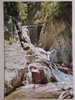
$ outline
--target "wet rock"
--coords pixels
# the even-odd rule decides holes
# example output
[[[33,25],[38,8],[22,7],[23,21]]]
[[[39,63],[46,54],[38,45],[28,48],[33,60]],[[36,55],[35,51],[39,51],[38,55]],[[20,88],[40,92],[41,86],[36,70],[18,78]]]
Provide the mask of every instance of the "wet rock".
[[[73,98],[73,92],[72,88],[69,88],[65,90],[59,95],[59,99],[69,99]]]
[[[58,68],[58,69],[65,73],[69,74],[73,74],[72,65],[70,64],[65,63],[61,63],[60,67],[59,65]]]
[[[34,64],[30,64],[28,67],[29,72],[28,72],[27,76],[27,80],[30,81],[28,83],[38,84],[42,84],[40,83],[43,82],[44,77],[45,79],[45,74],[43,69],[42,69],[38,66],[37,66],[36,62],[34,66]],[[42,71],[42,72],[41,73],[41,71]],[[46,78],[46,80],[47,80],[47,79]]]
[[[30,71],[31,71],[32,75],[32,83],[36,83],[43,84],[48,82],[49,80],[50,82],[50,79],[52,76],[50,69],[43,63],[44,64],[39,63],[35,63],[37,62],[33,63],[28,66]]]
[[[46,78],[45,74],[43,70],[32,70],[32,83],[37,84],[43,84],[48,83],[47,76]]]

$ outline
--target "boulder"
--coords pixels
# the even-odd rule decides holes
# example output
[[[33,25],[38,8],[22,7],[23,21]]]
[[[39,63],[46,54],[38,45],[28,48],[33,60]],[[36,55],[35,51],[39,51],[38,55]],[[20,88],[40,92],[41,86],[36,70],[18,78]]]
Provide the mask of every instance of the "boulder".
[[[6,100],[17,100],[15,99],[20,100],[29,100],[32,99],[32,100],[36,99],[34,100],[39,99],[73,99],[73,93],[72,86],[70,85],[64,84],[60,84],[56,83],[58,84],[52,83],[47,83],[46,85],[42,85],[36,84],[35,88],[33,88],[34,86],[34,84],[29,84],[25,86],[23,86],[18,89],[6,97]]]
[[[24,84],[23,83],[23,82],[25,79],[26,72],[25,69],[19,69],[15,70],[12,71],[10,69],[9,71],[7,70],[5,70],[5,95],[8,94],[18,87]]]
[[[35,63],[37,62],[33,63],[28,66],[29,72],[31,72],[32,78],[32,83],[37,84],[42,84],[49,83],[47,82],[51,80],[50,79],[52,76],[50,69],[48,68],[47,67],[44,63],[43,65],[40,63]]]

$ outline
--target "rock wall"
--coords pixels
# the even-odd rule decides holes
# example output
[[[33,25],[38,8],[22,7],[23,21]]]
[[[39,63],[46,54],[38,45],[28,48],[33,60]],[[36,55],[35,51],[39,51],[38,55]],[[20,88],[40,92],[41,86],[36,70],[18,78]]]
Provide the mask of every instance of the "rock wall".
[[[58,21],[60,20],[53,20],[55,21],[48,22],[44,24],[43,23],[43,27],[40,34],[39,46],[45,49],[46,50],[50,50],[54,48],[57,49],[60,54],[58,55],[61,55],[61,60],[66,60],[66,62],[71,62],[72,60],[72,36],[71,25],[70,25],[66,22],[62,21],[64,20]]]

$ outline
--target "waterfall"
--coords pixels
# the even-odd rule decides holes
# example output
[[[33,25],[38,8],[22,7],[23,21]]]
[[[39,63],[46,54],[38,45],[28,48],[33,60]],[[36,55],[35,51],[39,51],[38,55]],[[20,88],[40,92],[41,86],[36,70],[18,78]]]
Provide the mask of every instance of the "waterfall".
[[[67,74],[59,70],[56,64],[53,64],[53,68],[51,65],[51,70],[53,74],[59,82],[72,82],[73,78],[72,80],[72,75]]]
[[[54,57],[52,53],[54,52],[54,56],[55,54],[55,50],[50,51],[52,52],[48,52],[48,57],[50,65],[50,69],[52,73],[55,77],[58,82],[64,82],[64,83],[68,82],[72,82],[73,80],[73,76],[69,74],[67,74],[63,72],[58,69],[58,65],[57,65],[53,62],[53,58],[51,57]],[[51,60],[51,58],[52,58],[52,59]]]

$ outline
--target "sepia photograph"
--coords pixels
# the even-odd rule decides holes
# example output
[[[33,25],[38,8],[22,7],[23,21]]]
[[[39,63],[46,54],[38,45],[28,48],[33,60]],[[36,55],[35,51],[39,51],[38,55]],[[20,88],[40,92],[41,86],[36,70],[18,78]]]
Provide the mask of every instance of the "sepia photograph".
[[[9,2],[11,1],[4,1],[3,3],[4,27],[4,96],[5,100],[28,100],[30,99],[35,100],[39,99],[37,100],[43,99],[41,100],[54,99],[73,99],[74,95],[73,90],[73,70],[72,43],[72,1],[40,1],[36,2],[30,1],[21,2],[15,1]]]

